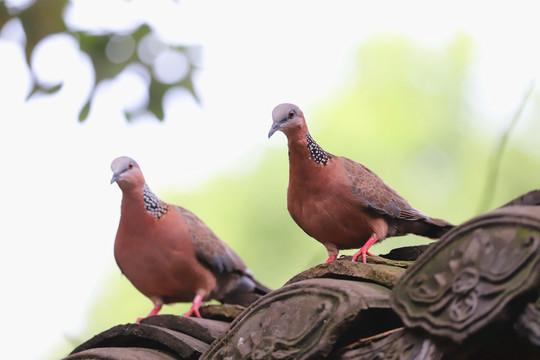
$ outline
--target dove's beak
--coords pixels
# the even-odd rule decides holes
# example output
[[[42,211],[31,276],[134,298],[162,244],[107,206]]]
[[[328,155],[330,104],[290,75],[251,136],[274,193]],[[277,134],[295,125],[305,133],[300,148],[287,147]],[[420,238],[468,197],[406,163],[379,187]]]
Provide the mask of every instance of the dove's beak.
[[[268,134],[268,138],[269,138],[277,131],[281,129],[282,125],[282,124],[278,122],[274,122]]]

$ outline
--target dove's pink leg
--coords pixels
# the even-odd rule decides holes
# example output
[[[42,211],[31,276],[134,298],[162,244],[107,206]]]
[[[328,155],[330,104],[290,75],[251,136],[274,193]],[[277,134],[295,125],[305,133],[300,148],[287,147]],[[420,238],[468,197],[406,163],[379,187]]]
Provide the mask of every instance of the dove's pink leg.
[[[325,262],[326,263],[336,260],[337,256],[338,255],[332,254],[331,254]]]
[[[147,316],[147,317],[157,315],[161,309],[162,308],[162,304],[160,303],[156,303],[155,306]]]
[[[191,307],[189,311],[184,314],[184,316],[188,316],[188,317],[194,314],[195,316],[200,318],[201,316],[199,312],[199,308],[202,302],[203,298],[203,296],[199,294],[197,294],[194,299]]]
[[[353,263],[361,254],[363,263],[366,263],[366,254],[371,256],[375,256],[374,255],[368,252],[369,248],[379,239],[376,234],[372,234],[372,235],[369,239],[358,252],[353,255],[352,259]]]
[[[163,304],[161,303],[163,302],[155,302],[154,305],[154,307],[147,316],[147,317],[157,315],[161,309]],[[139,323],[141,319],[143,319],[144,318],[138,317],[136,322]]]

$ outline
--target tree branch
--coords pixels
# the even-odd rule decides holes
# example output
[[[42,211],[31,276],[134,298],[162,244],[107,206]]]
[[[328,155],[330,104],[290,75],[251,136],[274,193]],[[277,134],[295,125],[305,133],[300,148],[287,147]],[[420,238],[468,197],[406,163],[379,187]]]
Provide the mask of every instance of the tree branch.
[[[527,91],[507,128],[501,138],[498,145],[495,149],[488,171],[487,182],[484,188],[484,195],[479,207],[479,213],[487,211],[490,205],[496,188],[499,170],[502,157],[504,151],[510,134],[520,119],[522,112],[534,88],[534,81],[532,81]]]

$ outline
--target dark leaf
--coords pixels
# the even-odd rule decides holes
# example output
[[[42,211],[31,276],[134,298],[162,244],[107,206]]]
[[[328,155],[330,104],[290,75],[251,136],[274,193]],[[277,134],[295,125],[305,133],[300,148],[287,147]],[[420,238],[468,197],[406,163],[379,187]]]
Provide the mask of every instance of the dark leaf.
[[[149,95],[148,110],[154,114],[160,121],[164,121],[163,99],[164,95],[168,89],[170,89],[172,86],[168,84],[164,84],[160,82],[153,78],[152,79],[150,84]]]
[[[91,99],[87,101],[87,102],[83,107],[80,112],[78,118],[79,122],[83,122],[87,117],[89,113],[91,105]]]
[[[196,67],[192,66],[189,72],[185,78],[178,84],[181,86],[185,88],[191,93],[194,98],[196,102],[200,103],[200,99],[195,90],[192,77],[193,74],[196,69]]]
[[[63,84],[64,83],[60,83],[51,87],[45,87],[41,85],[34,81],[34,85],[32,90],[29,94],[26,99],[28,100],[30,98],[35,94],[39,92],[42,93],[49,94],[53,94],[57,92],[62,88]]]
[[[144,24],[140,26],[131,34],[134,39],[137,43],[145,36],[150,33],[151,33],[151,29],[150,28],[147,24]]]
[[[30,65],[30,58],[34,48],[44,38],[52,34],[61,33],[67,31],[62,15],[67,0],[55,0],[53,1],[37,1],[18,15],[22,23],[26,36],[26,47],[25,49],[27,61]]]
[[[0,4],[0,29],[2,29],[6,22],[8,22],[11,18],[9,15],[7,8],[4,1],[1,1]]]
[[[112,62],[107,58],[105,50],[108,43],[112,35],[93,35],[83,32],[77,32],[81,50],[88,54],[92,60],[95,73],[95,83],[98,84],[101,80],[114,77],[120,73],[125,67],[126,63],[117,64]]]
[[[127,121],[130,122],[131,122],[132,119],[134,114],[130,112],[126,112],[128,111],[124,112],[124,116],[125,116]]]

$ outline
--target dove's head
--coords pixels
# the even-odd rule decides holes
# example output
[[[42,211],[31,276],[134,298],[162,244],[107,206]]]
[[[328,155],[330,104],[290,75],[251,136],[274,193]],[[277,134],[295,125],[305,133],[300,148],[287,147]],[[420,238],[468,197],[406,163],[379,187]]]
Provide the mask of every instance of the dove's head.
[[[111,169],[113,172],[113,176],[111,180],[111,184],[117,182],[120,188],[124,189],[125,187],[141,185],[141,186],[145,183],[144,177],[140,168],[136,161],[131,158],[126,156],[115,158],[111,164]]]
[[[295,129],[300,129],[305,126],[305,121],[304,116],[302,112],[299,107],[293,104],[284,103],[277,106],[273,109],[272,114],[273,123],[268,135],[269,139],[276,131],[281,131],[287,134]]]

